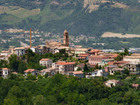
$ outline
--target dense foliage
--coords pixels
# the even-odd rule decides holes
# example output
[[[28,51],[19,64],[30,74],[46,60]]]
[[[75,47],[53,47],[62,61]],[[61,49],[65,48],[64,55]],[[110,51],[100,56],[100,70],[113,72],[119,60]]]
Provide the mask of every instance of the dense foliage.
[[[138,78],[133,77],[126,79],[123,80],[124,84],[124,86],[120,86],[109,88],[104,86],[103,84],[107,79],[108,78],[103,78],[87,79],[83,79],[79,80],[78,78],[69,76],[69,77],[64,75],[58,74],[57,73],[54,77],[48,78],[39,79],[36,81],[25,80],[23,77],[18,77],[20,76],[13,75],[8,79],[4,79],[0,78],[0,104],[7,105],[118,105],[116,104],[123,105],[139,105],[140,103],[139,97],[140,95],[140,91],[135,89],[130,86],[133,82],[135,78],[136,82],[136,83],[140,83],[140,79]]]

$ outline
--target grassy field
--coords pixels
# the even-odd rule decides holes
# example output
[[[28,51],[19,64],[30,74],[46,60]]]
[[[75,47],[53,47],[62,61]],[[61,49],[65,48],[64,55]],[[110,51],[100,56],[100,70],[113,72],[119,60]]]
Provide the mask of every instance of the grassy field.
[[[122,35],[122,33],[114,33],[110,32],[106,32],[101,36],[104,37],[113,37],[126,38],[131,38],[140,37],[140,35],[134,34],[128,34]]]
[[[31,16],[35,16],[40,13],[40,9],[27,10],[23,8],[16,6],[0,6],[0,14],[4,13],[11,14],[17,17],[22,18],[23,18]]]

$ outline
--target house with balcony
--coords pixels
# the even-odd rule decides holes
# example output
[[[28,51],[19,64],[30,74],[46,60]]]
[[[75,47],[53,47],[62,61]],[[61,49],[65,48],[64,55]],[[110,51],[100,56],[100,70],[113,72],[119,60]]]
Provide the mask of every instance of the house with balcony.
[[[52,67],[58,67],[59,69],[59,73],[64,74],[68,72],[69,71],[74,71],[75,63],[76,62],[71,62],[63,61],[59,61],[57,62],[52,64]]]
[[[54,62],[50,59],[44,58],[42,58],[39,62],[40,65],[45,66],[49,68],[52,67],[52,62]]]
[[[15,48],[15,54],[18,56],[22,56],[26,54],[26,52],[24,51],[26,51],[25,47],[19,47]]]
[[[121,67],[123,67],[123,69],[128,69],[131,75],[132,74],[139,74],[140,70],[140,64],[138,63],[127,63],[129,64],[125,64]]]

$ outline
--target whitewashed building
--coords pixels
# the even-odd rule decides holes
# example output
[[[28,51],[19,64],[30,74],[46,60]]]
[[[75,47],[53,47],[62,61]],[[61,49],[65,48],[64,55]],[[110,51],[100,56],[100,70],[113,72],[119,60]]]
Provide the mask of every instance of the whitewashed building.
[[[54,62],[50,59],[44,58],[42,58],[39,62],[40,65],[45,66],[49,68],[50,67],[52,67],[52,62]]]
[[[8,76],[9,74],[9,69],[7,68],[2,68],[2,74],[4,78]]]
[[[105,82],[104,81],[104,85],[108,86],[109,87],[116,86],[120,85],[121,86],[124,84],[119,80],[112,79],[114,80],[109,80]]]
[[[16,49],[15,47],[16,54],[17,56],[21,56],[25,55],[25,49],[26,51],[25,47],[17,47]]]

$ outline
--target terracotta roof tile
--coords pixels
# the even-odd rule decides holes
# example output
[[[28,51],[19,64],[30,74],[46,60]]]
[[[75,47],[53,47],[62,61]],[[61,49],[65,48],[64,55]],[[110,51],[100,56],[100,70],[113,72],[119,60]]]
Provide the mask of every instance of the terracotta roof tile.
[[[114,62],[114,64],[126,64],[131,62],[128,61],[116,61],[118,62]]]
[[[113,65],[115,63],[113,62],[108,62],[109,65]]]
[[[73,71],[73,74],[85,74],[81,71]]]
[[[2,68],[2,70],[10,70],[7,68]]]
[[[58,62],[55,64],[62,65],[71,65],[76,63],[74,62],[67,62],[63,61],[65,62]]]
[[[30,72],[35,71],[35,69],[28,69],[23,72],[25,72],[29,73]]]
[[[109,57],[105,56],[100,56],[92,55],[94,56],[89,56],[89,58],[100,58],[105,59],[109,59]]]
[[[138,87],[140,85],[138,84],[132,84],[133,87]]]
[[[51,59],[43,58],[39,61],[47,61]]]
[[[103,51],[96,49],[94,49],[90,51],[90,53],[95,52],[101,52]]]

